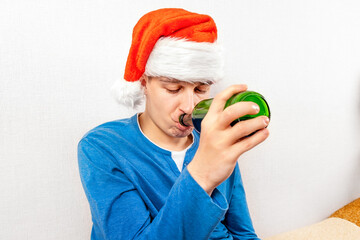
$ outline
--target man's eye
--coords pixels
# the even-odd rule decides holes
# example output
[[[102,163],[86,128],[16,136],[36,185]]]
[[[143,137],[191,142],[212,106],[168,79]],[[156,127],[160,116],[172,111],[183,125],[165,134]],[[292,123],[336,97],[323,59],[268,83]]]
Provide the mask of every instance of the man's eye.
[[[169,93],[173,93],[174,94],[179,92],[180,90],[180,88],[176,89],[166,89]]]
[[[207,92],[207,90],[196,88],[195,87],[195,92],[202,94],[203,94]]]

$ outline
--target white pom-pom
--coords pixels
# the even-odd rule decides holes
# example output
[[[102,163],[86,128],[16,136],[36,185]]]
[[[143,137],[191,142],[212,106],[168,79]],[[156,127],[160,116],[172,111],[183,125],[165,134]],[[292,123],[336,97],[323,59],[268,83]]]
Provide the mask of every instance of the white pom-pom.
[[[117,102],[128,107],[134,108],[134,109],[138,107],[143,103],[144,99],[144,94],[140,81],[130,82],[127,81],[122,79],[117,79],[111,88],[111,92]]]

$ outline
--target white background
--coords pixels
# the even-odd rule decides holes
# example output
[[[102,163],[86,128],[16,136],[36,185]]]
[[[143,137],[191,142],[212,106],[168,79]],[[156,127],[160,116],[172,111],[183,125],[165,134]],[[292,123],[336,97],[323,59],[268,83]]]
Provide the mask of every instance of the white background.
[[[175,1],[163,0],[151,1],[37,0],[0,0],[0,239],[75,239],[90,239],[91,215],[79,178],[76,151],[78,141],[88,130],[103,122],[130,116],[135,112],[117,105],[108,91],[116,78],[121,78],[130,44],[132,29],[138,19],[148,11],[164,7],[181,7],[191,11],[210,14],[216,21],[219,31],[219,39],[225,47],[226,67],[226,81],[214,89],[214,93],[233,83],[247,83],[250,89],[263,93],[270,105],[272,114],[269,139],[239,159],[255,229],[260,237],[266,237],[323,220],[334,211],[360,196],[360,109],[360,2],[356,0],[287,0],[195,1],[191,0]]]

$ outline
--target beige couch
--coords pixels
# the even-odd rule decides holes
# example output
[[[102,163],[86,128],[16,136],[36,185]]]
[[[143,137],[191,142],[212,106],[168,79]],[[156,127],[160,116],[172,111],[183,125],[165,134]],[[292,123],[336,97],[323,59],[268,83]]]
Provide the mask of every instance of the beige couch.
[[[327,219],[315,224],[271,237],[264,239],[265,240],[360,240],[360,198],[338,210],[334,213]]]

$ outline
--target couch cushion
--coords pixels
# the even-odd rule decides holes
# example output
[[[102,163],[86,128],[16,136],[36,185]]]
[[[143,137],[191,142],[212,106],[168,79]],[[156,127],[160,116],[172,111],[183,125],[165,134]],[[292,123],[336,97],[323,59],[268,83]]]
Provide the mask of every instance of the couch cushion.
[[[284,233],[268,238],[263,240],[338,240],[342,239],[351,240],[360,240],[360,227],[346,220],[340,218],[332,217],[325,220],[315,224],[302,228],[297,229],[289,232]]]
[[[360,227],[360,198],[359,198],[350,203],[338,210],[329,217],[336,217],[344,219],[349,221],[355,224]]]

